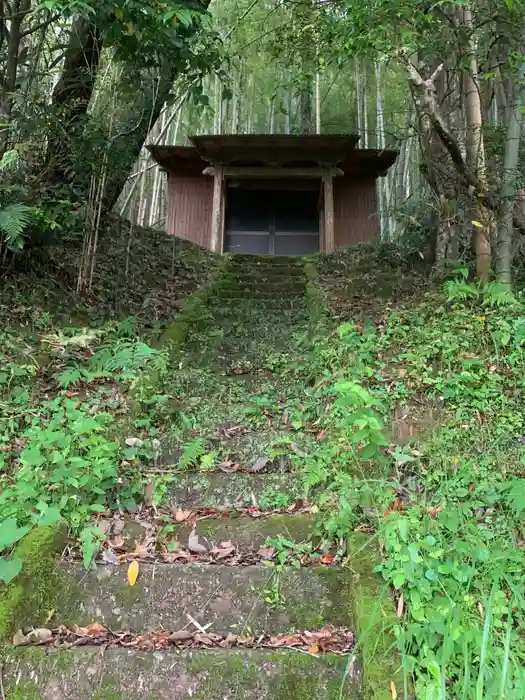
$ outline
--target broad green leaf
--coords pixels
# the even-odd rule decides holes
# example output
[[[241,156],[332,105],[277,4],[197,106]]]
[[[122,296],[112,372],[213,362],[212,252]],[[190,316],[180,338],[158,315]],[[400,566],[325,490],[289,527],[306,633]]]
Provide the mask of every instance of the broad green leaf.
[[[12,517],[0,522],[0,552],[5,550],[17,542],[31,530],[31,526],[19,527],[16,518]]]
[[[20,559],[10,558],[4,558],[0,557],[0,581],[2,581],[6,584],[10,583],[20,572],[22,568],[22,562]]]

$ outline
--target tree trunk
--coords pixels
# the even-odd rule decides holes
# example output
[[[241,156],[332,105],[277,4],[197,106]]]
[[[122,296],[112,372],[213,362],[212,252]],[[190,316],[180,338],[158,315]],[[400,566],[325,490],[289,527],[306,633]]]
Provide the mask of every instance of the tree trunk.
[[[87,111],[93,93],[99,66],[102,47],[102,41],[98,27],[85,19],[79,18],[72,22],[68,45],[61,74],[52,94],[52,105],[61,111],[56,115],[60,122],[55,125],[49,135],[47,155],[48,170],[51,180],[66,181],[71,178],[74,165],[72,151],[72,141],[78,134],[78,130]]]
[[[465,100],[467,164],[487,190],[487,179],[485,149],[483,135],[482,107],[479,84],[478,65],[476,53],[472,13],[470,7],[463,6],[463,20],[464,26],[468,33],[468,37],[465,46],[468,62],[468,69],[464,73]],[[494,218],[492,212],[487,211],[478,198],[473,201],[474,240],[474,245],[476,257],[476,269],[478,278],[482,281],[489,281],[492,265],[491,254],[491,233],[494,229]]]
[[[316,74],[315,89],[316,87],[315,94],[316,95],[315,102],[316,131],[316,134],[321,134],[321,79],[320,72],[321,71],[317,70]]]
[[[362,97],[362,84],[360,72],[360,68],[361,62],[358,56],[354,57],[355,79],[356,98],[357,108],[357,132],[361,138],[363,135],[363,120]]]
[[[11,5],[9,32],[7,39],[7,52],[5,66],[4,77],[0,84],[0,158],[2,158],[8,146],[9,140],[9,125],[11,118],[14,94],[16,89],[20,44],[22,37],[22,24],[30,8],[30,0],[15,0]]]
[[[497,280],[510,288],[511,284],[511,275],[513,226],[516,195],[516,188],[518,169],[520,144],[524,118],[523,107],[525,103],[525,63],[521,61],[514,92],[515,97],[513,106],[507,126],[503,167],[500,193],[501,203],[499,218],[496,268]],[[525,32],[521,43],[525,46]]]

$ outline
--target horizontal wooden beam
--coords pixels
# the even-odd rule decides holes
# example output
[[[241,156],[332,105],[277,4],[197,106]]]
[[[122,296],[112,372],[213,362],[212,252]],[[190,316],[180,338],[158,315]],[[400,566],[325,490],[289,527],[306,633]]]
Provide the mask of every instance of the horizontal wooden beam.
[[[344,171],[339,168],[307,168],[265,167],[244,167],[224,166],[222,172],[224,177],[249,178],[271,179],[284,178],[322,178],[326,176],[334,177],[344,175]],[[203,175],[215,176],[216,168],[212,166],[203,169]]]

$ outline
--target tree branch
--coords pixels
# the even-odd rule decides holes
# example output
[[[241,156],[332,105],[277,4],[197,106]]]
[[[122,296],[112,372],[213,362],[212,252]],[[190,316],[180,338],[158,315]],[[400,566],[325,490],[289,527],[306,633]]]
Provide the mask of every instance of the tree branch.
[[[48,19],[28,29],[21,33],[21,39],[36,32],[47,27],[59,18],[60,16],[59,14],[55,14]]]

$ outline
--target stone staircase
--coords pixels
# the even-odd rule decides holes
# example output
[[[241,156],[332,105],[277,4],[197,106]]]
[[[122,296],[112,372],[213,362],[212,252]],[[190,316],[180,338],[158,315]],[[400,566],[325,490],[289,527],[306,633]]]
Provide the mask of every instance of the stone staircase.
[[[379,586],[370,584],[372,565],[363,558],[364,543],[358,536],[348,543],[356,553],[349,566],[276,566],[276,559],[248,564],[141,561],[137,584],[130,586],[127,579],[127,561],[120,565],[100,564],[87,572],[80,562],[66,558],[56,564],[52,596],[46,599],[46,608],[23,619],[25,628],[86,626],[96,622],[112,632],[131,630],[143,642],[151,632],[166,631],[184,636],[184,632],[221,635],[222,642],[196,648],[144,648],[139,644],[99,646],[96,637],[82,637],[57,649],[47,645],[8,649],[3,671],[6,700],[169,700],[192,698],[211,700],[355,700],[359,698],[382,700],[391,697],[388,672],[376,668],[377,661],[366,640],[359,641],[356,658],[312,649],[276,648],[243,648],[238,643],[228,646],[230,636],[260,639],[324,629],[327,625],[354,630],[358,638],[371,625],[373,645],[378,645],[378,630],[367,615],[378,594]],[[289,323],[301,313],[308,313],[305,295],[307,282],[301,261],[289,258],[264,258],[237,255],[231,259],[209,305],[209,316],[188,341],[188,355],[181,358],[181,364],[223,367],[219,357],[236,350],[256,368],[261,365],[260,346],[286,350],[290,347]],[[292,504],[303,495],[299,475],[287,469],[262,473],[183,472],[170,484],[163,508],[181,547],[187,546],[190,536],[208,550],[230,541],[241,552],[257,554],[271,536],[298,543],[308,540],[315,528],[314,515],[302,512],[264,514],[260,506],[262,493],[284,492]],[[134,516],[129,537],[139,543],[150,532],[147,513],[142,518]],[[203,329],[218,325],[222,330],[220,347],[205,347]],[[268,379],[251,370],[252,390],[257,393],[262,380],[278,388],[282,378],[279,371]],[[182,509],[193,509],[197,518],[179,524],[168,516]],[[214,395],[201,396],[202,402],[214,402]],[[225,376],[221,381],[234,383],[239,377]],[[234,402],[226,408],[235,414]]]

